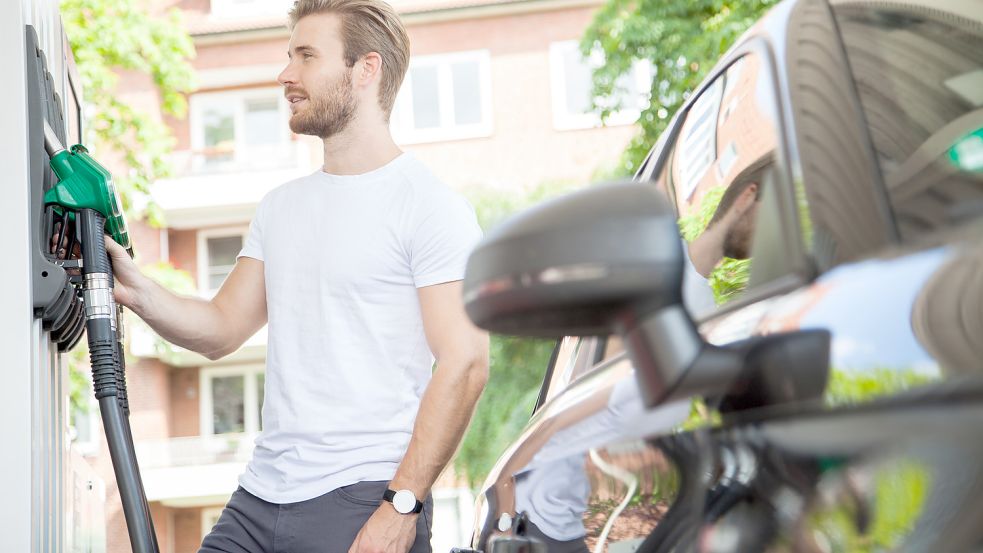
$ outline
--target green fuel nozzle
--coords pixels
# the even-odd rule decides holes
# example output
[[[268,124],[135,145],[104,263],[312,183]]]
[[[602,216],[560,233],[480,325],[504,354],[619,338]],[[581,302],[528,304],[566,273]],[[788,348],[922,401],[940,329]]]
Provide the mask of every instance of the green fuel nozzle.
[[[130,250],[130,239],[118,195],[109,172],[91,158],[84,146],[76,145],[67,150],[49,125],[45,123],[44,140],[51,167],[59,181],[44,194],[45,206],[61,217],[61,228],[64,235],[70,217],[77,227],[70,235],[79,237],[81,288],[79,294],[84,305],[85,325],[94,393],[99,402],[107,443],[116,479],[132,551],[136,553],[159,553],[159,547],[138,464],[130,426],[125,374],[125,355],[122,342],[121,308],[116,305],[113,293],[115,286],[111,260],[107,252],[104,237],[107,233],[124,248]],[[72,248],[70,241],[65,250],[71,256]],[[58,236],[56,243],[60,248],[62,239]]]
[[[106,231],[119,244],[127,249],[131,248],[128,227],[122,212],[122,206],[110,173],[90,156],[87,149],[79,143],[67,150],[48,123],[45,122],[44,134],[45,146],[50,158],[50,166],[60,181],[44,194],[45,205],[58,206],[69,211],[79,211],[83,209],[90,209],[100,212],[106,219]]]

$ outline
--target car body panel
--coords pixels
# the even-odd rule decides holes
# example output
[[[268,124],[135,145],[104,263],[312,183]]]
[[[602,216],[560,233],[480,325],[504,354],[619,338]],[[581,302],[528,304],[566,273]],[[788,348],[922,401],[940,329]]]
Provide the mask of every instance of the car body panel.
[[[694,144],[689,113],[702,113],[701,99],[717,95],[717,121],[729,106],[718,80],[757,67],[751,94],[765,103],[774,134],[771,173],[757,183],[762,190],[747,287],[715,308],[693,316],[705,341],[721,347],[810,330],[828,331],[831,338],[827,384],[820,395],[735,411],[696,399],[645,409],[631,362],[613,338],[567,337],[558,345],[531,424],[501,458],[482,488],[472,548],[488,551],[705,551],[970,551],[983,549],[983,439],[983,266],[983,165],[970,169],[955,153],[983,129],[983,100],[974,108],[970,83],[983,80],[983,28],[983,9],[967,9],[972,2],[902,2],[787,0],[776,6],[727,52],[662,135],[634,177],[667,192],[680,217],[695,207],[689,198],[702,184],[689,178],[679,195],[675,182],[687,180],[673,166],[678,143]],[[905,94],[898,78],[920,86],[903,62],[907,44],[917,48],[928,40],[942,45],[919,57],[926,81],[917,93]],[[883,65],[877,81],[864,77],[878,54],[902,60]],[[892,113],[910,128],[888,132]],[[914,99],[944,95],[947,101],[920,105]],[[962,112],[948,109],[961,97]],[[706,170],[719,166],[720,152]]]

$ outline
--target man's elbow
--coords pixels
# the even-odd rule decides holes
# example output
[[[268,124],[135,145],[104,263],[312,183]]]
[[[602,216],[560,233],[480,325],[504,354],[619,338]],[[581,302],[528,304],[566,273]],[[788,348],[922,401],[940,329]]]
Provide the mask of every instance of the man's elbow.
[[[226,344],[221,344],[201,352],[200,353],[210,361],[216,361],[236,351],[241,344],[232,345]]]
[[[489,376],[489,360],[486,354],[474,358],[469,364],[467,370],[467,376],[468,386],[475,394],[480,394],[487,383]]]
[[[219,350],[214,350],[210,351],[202,352],[202,355],[211,361],[217,361],[232,352],[224,349]]]

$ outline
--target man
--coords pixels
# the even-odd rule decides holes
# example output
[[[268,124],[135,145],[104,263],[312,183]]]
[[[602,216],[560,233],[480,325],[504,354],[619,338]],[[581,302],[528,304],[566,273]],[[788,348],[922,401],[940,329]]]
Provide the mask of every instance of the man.
[[[409,61],[409,38],[393,9],[380,0],[299,0],[290,12],[289,62],[278,78],[291,105],[290,129],[323,139],[323,170],[277,187],[261,201],[235,268],[212,301],[175,296],[141,275],[123,251],[108,241],[117,279],[116,297],[169,341],[215,359],[232,352],[267,321],[269,336],[262,432],[240,484],[211,533],[204,538],[200,552],[429,552],[432,505],[427,494],[459,443],[487,377],[488,336],[473,327],[463,311],[461,284],[467,255],[481,235],[469,204],[435,179],[414,157],[400,151],[389,134],[388,119]]]
[[[700,317],[713,311],[715,304],[708,280],[713,271],[725,257],[742,260],[751,258],[752,237],[758,212],[761,186],[774,164],[771,154],[767,154],[746,168],[729,183],[705,230],[688,245],[685,253],[687,262],[684,275],[684,302],[693,317]]]

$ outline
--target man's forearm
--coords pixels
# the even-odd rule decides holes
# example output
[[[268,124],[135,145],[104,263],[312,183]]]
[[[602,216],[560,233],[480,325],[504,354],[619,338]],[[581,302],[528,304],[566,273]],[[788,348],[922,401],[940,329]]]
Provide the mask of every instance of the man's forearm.
[[[228,345],[223,343],[222,333],[218,330],[223,327],[222,318],[218,308],[210,302],[201,298],[177,295],[164,288],[147,277],[134,292],[135,300],[131,309],[164,339],[176,345],[201,354],[210,358],[217,358],[227,353]]]
[[[486,357],[469,362],[465,368],[451,365],[443,367],[439,364],[431,381],[421,400],[421,405],[415,422],[413,435],[406,453],[391,483],[392,489],[409,489],[421,500],[428,494],[434,483],[455,452],[465,432],[488,377]]]

